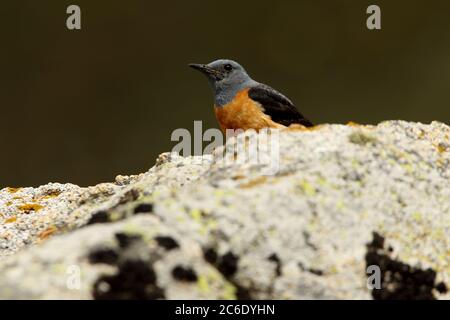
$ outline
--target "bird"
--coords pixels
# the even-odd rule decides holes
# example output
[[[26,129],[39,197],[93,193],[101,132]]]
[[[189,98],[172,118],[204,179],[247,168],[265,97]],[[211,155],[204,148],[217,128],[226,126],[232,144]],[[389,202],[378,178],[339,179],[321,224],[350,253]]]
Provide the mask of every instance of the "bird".
[[[312,127],[314,125],[300,113],[289,98],[267,85],[258,82],[252,79],[241,65],[235,61],[227,59],[220,59],[207,64],[201,64],[193,63],[189,64],[190,67],[201,72],[206,76],[214,94],[214,106],[215,114],[221,128],[224,132],[228,129],[234,130],[241,129],[245,130],[252,129],[258,131],[264,128],[273,128],[280,129],[292,126]]]

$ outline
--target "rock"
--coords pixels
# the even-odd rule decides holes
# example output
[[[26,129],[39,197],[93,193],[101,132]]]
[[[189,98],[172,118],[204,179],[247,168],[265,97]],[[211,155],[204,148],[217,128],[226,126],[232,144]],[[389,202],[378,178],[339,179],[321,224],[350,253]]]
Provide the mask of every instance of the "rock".
[[[0,191],[0,255],[0,298],[139,299],[450,299],[450,158],[450,126],[435,121],[429,125],[389,120],[376,126],[344,125],[324,125],[308,130],[295,129],[280,132],[278,169],[271,175],[263,175],[269,163],[244,163],[234,159],[230,162],[220,158],[224,150],[232,149],[238,138],[233,138],[211,155],[184,158],[170,153],[162,154],[148,172],[135,176],[118,176],[115,182],[84,188],[69,184],[49,184],[38,188],[4,189]],[[381,289],[368,289],[372,273],[380,271]],[[268,141],[248,131],[247,139],[260,138],[263,144]],[[261,159],[270,159],[264,153]]]

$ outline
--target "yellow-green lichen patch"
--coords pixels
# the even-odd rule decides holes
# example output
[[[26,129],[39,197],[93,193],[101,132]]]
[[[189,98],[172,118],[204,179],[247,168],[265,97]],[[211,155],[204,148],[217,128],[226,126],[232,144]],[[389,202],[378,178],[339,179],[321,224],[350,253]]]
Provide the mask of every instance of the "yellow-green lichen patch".
[[[224,290],[223,294],[221,298],[225,300],[235,300],[237,299],[236,292],[237,291],[235,286],[229,282],[227,281],[225,284]]]
[[[323,187],[327,186],[329,184],[326,178],[319,176],[317,180],[318,184]]]
[[[216,270],[212,270],[206,273],[199,276],[196,284],[198,292],[205,296],[211,295],[215,292],[220,291],[219,296],[220,299],[231,300],[237,300],[236,293],[236,288],[233,284],[225,280]]]
[[[412,218],[415,220],[413,221],[419,222],[421,221],[423,217],[421,213],[420,212],[417,212],[413,213]]]
[[[210,287],[207,279],[206,276],[202,275],[201,274],[198,278],[197,283],[198,288],[200,292],[205,294],[209,293],[210,289]]]
[[[448,147],[447,145],[443,143],[439,143],[436,147],[439,153],[443,153],[447,151]]]
[[[68,271],[70,266],[67,265],[63,263],[56,263],[58,264],[53,264],[51,268],[52,272],[53,272],[57,274],[66,274]]]
[[[304,193],[309,196],[313,196],[316,194],[316,190],[313,185],[311,185],[308,181],[304,180],[301,180],[299,184],[299,185]]]
[[[205,235],[211,230],[213,230],[217,229],[218,226],[218,222],[217,221],[212,219],[207,219],[209,220],[205,223],[201,224],[200,229],[200,233],[201,235]]]
[[[410,163],[406,163],[406,164],[401,165],[406,172],[410,174],[412,174],[414,172],[414,168],[413,167]]]
[[[345,203],[343,199],[339,199],[336,203],[336,209],[342,211],[344,208],[345,210]]]
[[[143,227],[133,222],[130,222],[125,225],[122,232],[128,235],[133,235],[140,236],[145,243],[152,243],[153,239],[153,238],[158,232],[159,231],[155,228],[151,228],[151,229],[147,228],[143,228]]]
[[[362,132],[363,131],[358,131],[351,133],[349,136],[349,141],[355,144],[361,145],[372,144],[377,142],[377,141],[376,137],[372,136]]]
[[[118,221],[122,219],[123,217],[123,215],[117,211],[113,211],[109,213],[109,220],[112,222]]]
[[[195,208],[197,209],[194,209],[190,210],[189,214],[193,221],[195,221],[199,226],[199,231],[201,235],[205,235],[210,231],[218,228],[218,222],[214,219],[210,217],[208,217],[208,212]]]
[[[186,219],[185,217],[181,215],[177,215],[175,218],[177,222],[182,223],[183,223],[187,220]]]
[[[190,211],[190,215],[193,220],[197,222],[200,222],[203,215],[202,211],[198,209],[193,209]]]
[[[417,137],[420,139],[424,139],[426,136],[425,132],[421,129],[420,132]]]

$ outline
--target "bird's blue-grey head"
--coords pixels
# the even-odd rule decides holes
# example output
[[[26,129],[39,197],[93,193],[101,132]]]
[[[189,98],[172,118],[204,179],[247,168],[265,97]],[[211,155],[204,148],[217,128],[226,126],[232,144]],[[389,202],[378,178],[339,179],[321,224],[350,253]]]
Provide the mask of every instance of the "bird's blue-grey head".
[[[231,102],[235,95],[240,91],[246,88],[253,86],[258,83],[251,79],[243,67],[233,60],[221,59],[207,64],[190,64],[189,66],[203,73],[208,79],[213,91],[215,98],[215,105],[219,107],[223,106]]]

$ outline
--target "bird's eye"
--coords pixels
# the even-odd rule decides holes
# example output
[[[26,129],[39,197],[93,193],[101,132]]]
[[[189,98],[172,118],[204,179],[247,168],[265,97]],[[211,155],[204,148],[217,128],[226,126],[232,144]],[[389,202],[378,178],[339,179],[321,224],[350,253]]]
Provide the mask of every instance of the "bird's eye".
[[[231,71],[233,68],[231,64],[226,64],[224,67],[225,70],[227,71]]]

